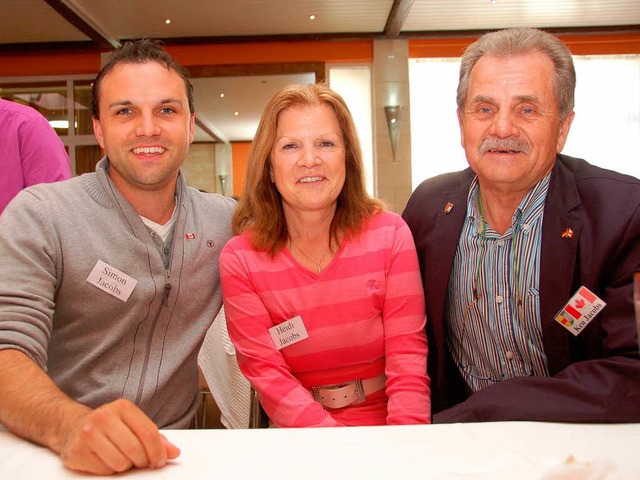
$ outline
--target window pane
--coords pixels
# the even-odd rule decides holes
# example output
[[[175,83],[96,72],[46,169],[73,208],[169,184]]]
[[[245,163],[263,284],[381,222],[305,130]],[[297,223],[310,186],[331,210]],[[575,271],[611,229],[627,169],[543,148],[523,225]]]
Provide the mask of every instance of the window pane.
[[[0,84],[0,96],[6,99],[30,106],[34,108],[44,115],[59,135],[68,135],[67,96],[66,83],[64,82],[38,83]]]
[[[432,59],[411,59],[409,65],[411,108],[412,181],[412,185],[414,189],[424,180],[442,173],[461,170],[468,166],[464,152],[461,146],[456,111],[456,93],[460,58],[434,58]]]
[[[342,65],[329,68],[329,80],[331,88],[343,97],[352,115],[357,131],[361,146],[365,173],[367,192],[373,196],[373,142],[371,96],[371,71],[369,66],[354,66]]]
[[[76,135],[89,135],[93,134],[91,107],[91,94],[92,80],[74,81],[74,118],[76,130]]]
[[[101,148],[97,145],[90,145],[86,146],[77,146],[75,151],[76,159],[75,157],[76,167],[75,171],[76,175],[81,175],[81,174],[95,171],[96,165],[101,158],[102,154]]]
[[[640,55],[611,55],[607,56],[574,56],[577,79],[575,106],[575,117],[563,153],[582,158],[595,165],[632,175],[640,178],[640,162],[637,157],[640,150]]]

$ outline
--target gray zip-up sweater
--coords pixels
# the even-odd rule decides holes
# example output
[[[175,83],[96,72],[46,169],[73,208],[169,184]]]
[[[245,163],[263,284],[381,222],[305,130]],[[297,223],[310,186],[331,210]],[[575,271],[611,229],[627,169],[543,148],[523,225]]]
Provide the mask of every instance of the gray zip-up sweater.
[[[34,186],[22,191],[0,216],[0,349],[13,348],[24,352],[42,367],[62,390],[77,401],[93,407],[121,398],[132,400],[161,428],[188,427],[197,406],[197,356],[206,332],[221,306],[218,260],[221,249],[231,236],[230,222],[235,201],[215,194],[204,194],[187,186],[180,174],[176,189],[178,207],[169,265],[166,269],[152,233],[107,177],[108,161],[103,158],[94,172],[59,183]],[[105,262],[111,274],[117,269],[138,282],[125,302],[90,283],[87,278],[99,261]]]

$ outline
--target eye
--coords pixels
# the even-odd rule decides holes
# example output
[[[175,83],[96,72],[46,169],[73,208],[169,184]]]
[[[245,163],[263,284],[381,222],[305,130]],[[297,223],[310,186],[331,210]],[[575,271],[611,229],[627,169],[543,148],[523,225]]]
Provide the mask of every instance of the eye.
[[[287,143],[282,146],[282,150],[291,150],[296,148],[296,145],[293,143]]]
[[[335,146],[335,144],[333,141],[327,140],[323,140],[319,142],[319,146],[325,148],[330,148]]]
[[[175,109],[171,107],[162,107],[160,111],[163,114],[168,115],[174,113],[175,113]]]
[[[531,114],[535,113],[535,109],[532,107],[523,107],[521,111],[525,114]]]
[[[129,115],[133,113],[132,109],[128,108],[122,108],[116,111],[116,115],[120,115],[125,116]]]

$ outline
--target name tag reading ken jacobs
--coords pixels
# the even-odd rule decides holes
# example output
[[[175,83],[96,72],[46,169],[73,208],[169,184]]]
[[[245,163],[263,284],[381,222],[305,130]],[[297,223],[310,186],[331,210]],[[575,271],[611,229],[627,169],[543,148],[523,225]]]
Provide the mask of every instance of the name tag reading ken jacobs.
[[[607,304],[585,287],[580,287],[578,291],[571,297],[569,301],[555,317],[556,320],[574,335],[577,336]]]
[[[137,284],[137,280],[133,278],[121,271],[109,265],[101,260],[98,261],[87,278],[86,281],[124,302],[126,302]]]
[[[269,333],[276,348],[278,350],[291,345],[305,339],[309,336],[300,315],[298,315],[285,322],[268,329]]]

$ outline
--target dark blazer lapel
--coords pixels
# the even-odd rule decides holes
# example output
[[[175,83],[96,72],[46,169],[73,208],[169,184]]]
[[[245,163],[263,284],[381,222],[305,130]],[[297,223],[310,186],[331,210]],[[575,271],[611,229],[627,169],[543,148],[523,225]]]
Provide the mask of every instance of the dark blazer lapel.
[[[431,249],[438,255],[432,255],[432,265],[427,267],[427,284],[431,290],[430,296],[438,302],[438,310],[444,312],[445,302],[449,279],[460,235],[467,212],[467,198],[470,184],[475,175],[469,168],[468,174],[463,177],[457,188],[444,192],[434,227]],[[450,212],[446,211],[448,203],[452,205]]]
[[[429,250],[434,253],[429,255],[430,263],[426,265],[425,278],[425,296],[428,314],[427,318],[430,344],[429,349],[429,368],[432,378],[432,410],[436,412],[449,407],[466,396],[466,389],[460,379],[456,379],[446,344],[446,320],[445,316],[448,285],[454,259],[467,210],[467,197],[471,180],[475,175],[469,170],[455,187],[445,191],[438,200],[437,215],[429,242]]]
[[[544,349],[547,355],[550,374],[554,375],[570,363],[569,341],[572,335],[553,318],[574,293],[574,278],[578,278],[579,272],[575,271],[578,261],[578,242],[583,222],[583,214],[579,207],[581,203],[572,173],[566,168],[558,158],[552,172],[544,210],[540,267],[540,307]]]

